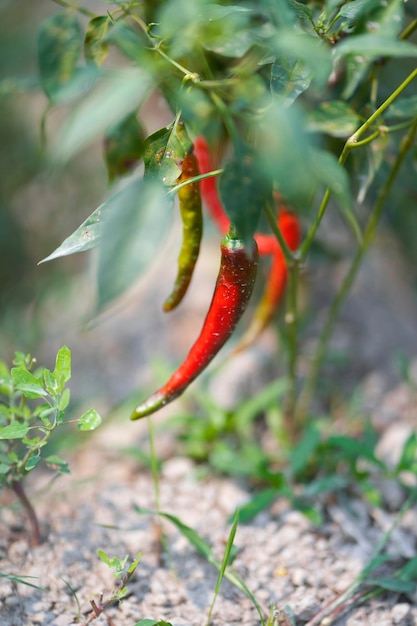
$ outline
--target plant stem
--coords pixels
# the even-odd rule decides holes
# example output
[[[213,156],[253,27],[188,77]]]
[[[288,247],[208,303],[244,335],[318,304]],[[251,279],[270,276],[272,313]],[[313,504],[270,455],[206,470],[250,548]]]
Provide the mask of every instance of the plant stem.
[[[346,142],[340,155],[339,162],[342,166],[346,161],[352,148],[356,147],[360,138],[376,120],[393,102],[417,76],[417,67],[397,88],[355,132]],[[315,220],[305,238],[303,243],[300,248],[300,257],[304,262],[326,210],[330,198],[331,192],[329,186],[325,191]]]
[[[297,404],[295,419],[298,425],[303,423],[308,413],[320,370],[326,354],[330,337],[341,307],[349,292],[366,253],[373,239],[382,211],[395,179],[408,151],[412,146],[417,130],[417,119],[408,133],[402,140],[398,154],[390,173],[380,191],[365,228],[362,243],[358,248],[347,273],[336,296],[330,306],[312,363],[309,375],[304,385]]]
[[[16,481],[11,482],[11,487],[26,512],[28,518],[30,531],[29,533],[30,539],[30,545],[33,547],[39,546],[41,542],[41,535],[37,516],[34,508],[27,496],[24,490],[22,481]]]
[[[88,17],[93,18],[97,17],[97,14],[83,7],[81,7],[67,0],[52,0],[52,1],[61,6],[71,9],[80,13],[87,16]]]
[[[276,215],[268,202],[264,207],[264,211],[268,221],[270,227],[278,241],[279,244],[283,252],[286,261],[288,265],[292,264],[294,261],[294,255],[284,238],[277,223],[277,219]]]
[[[291,443],[295,443],[297,438],[298,431],[297,422],[295,418],[295,412],[297,400],[297,381],[298,345],[298,289],[299,267],[297,263],[293,261],[288,267],[288,285],[287,308],[285,316],[285,320],[288,331],[288,390],[284,410],[284,420],[287,434]]]
[[[297,299],[298,293],[299,265],[297,255],[292,252],[288,246],[281,232],[277,223],[276,216],[270,205],[266,203],[264,210],[270,226],[278,241],[284,255],[288,270],[288,287],[287,308],[285,318],[288,330],[288,360],[289,358],[288,371],[289,385],[284,413],[285,428],[291,442],[295,442],[297,434],[295,427],[294,414],[297,396],[297,371],[298,349],[298,327],[297,323],[298,317],[298,303]]]
[[[414,19],[404,30],[400,35],[399,38],[402,40],[408,39],[411,35],[417,28],[417,19]]]

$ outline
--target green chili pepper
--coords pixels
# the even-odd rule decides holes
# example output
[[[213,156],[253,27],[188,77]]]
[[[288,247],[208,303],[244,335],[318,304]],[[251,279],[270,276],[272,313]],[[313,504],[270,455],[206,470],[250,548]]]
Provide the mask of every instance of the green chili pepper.
[[[183,227],[183,236],[182,245],[178,259],[178,268],[177,275],[172,293],[166,300],[163,306],[164,311],[171,311],[180,303],[186,292],[190,283],[194,269],[199,253],[203,229],[202,207],[199,184],[198,182],[193,182],[181,187],[178,192],[180,211]],[[177,181],[179,183],[186,181],[198,175],[198,167],[196,158],[192,152],[185,156],[182,165],[182,172]]]

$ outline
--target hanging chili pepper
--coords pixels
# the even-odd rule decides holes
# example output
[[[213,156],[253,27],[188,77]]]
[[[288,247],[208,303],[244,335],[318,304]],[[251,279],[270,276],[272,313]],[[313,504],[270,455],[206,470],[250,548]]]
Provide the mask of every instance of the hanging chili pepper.
[[[252,250],[248,250],[243,241],[239,239],[232,227],[221,242],[221,259],[220,268],[212,300],[200,334],[184,361],[164,386],[139,405],[132,414],[131,419],[139,419],[156,411],[181,395],[194,379],[204,370],[230,337],[246,308],[252,293],[255,281],[258,263],[258,253],[255,241]]]
[[[246,349],[256,341],[272,319],[280,303],[285,292],[288,271],[285,258],[279,244],[273,254],[269,273],[264,293],[248,328],[240,340],[234,351],[235,355],[236,354]],[[297,216],[286,209],[281,208],[278,218],[278,225],[285,240],[290,250],[295,251],[299,246],[301,234],[299,221]]]
[[[257,243],[260,256],[273,256],[264,294],[258,308],[250,325],[235,349],[235,353],[242,351],[256,341],[273,317],[284,295],[287,281],[287,270],[285,258],[275,235],[271,234],[255,233],[254,238]],[[200,181],[201,195],[206,204],[212,218],[222,233],[228,230],[229,220],[224,211],[222,203],[218,193],[215,178],[211,177]],[[278,225],[285,240],[290,250],[295,251],[299,246],[301,234],[298,217],[283,206],[282,198],[278,194],[274,194],[277,205],[281,207],[278,216]],[[195,153],[199,164],[200,174],[211,172],[217,166],[212,157],[209,144],[204,137],[200,136],[194,142]]]
[[[215,177],[210,177],[201,180],[200,185],[201,195],[213,220],[222,234],[227,233],[231,222],[225,213],[217,188]],[[215,169],[216,165],[212,156],[209,144],[203,136],[198,136],[194,142],[194,150],[198,163],[200,174],[207,174]],[[256,233],[255,238],[260,256],[272,254],[280,247],[274,234],[268,234]]]
[[[199,184],[195,182],[181,187],[178,192],[179,202],[183,228],[183,236],[182,245],[178,259],[178,270],[172,293],[166,300],[163,306],[164,311],[171,311],[180,303],[186,292],[190,283],[194,269],[199,253],[203,228],[203,224],[201,200]],[[177,181],[179,183],[186,181],[199,174],[197,160],[194,154],[191,152],[185,156],[182,165],[182,171]]]
[[[226,234],[229,230],[230,222],[224,211],[217,189],[216,179],[214,176],[200,180],[200,185],[201,195],[205,202],[209,211],[211,217],[222,234]],[[206,174],[217,168],[212,155],[209,144],[203,136],[198,136],[194,142],[194,150],[198,163],[200,174]]]

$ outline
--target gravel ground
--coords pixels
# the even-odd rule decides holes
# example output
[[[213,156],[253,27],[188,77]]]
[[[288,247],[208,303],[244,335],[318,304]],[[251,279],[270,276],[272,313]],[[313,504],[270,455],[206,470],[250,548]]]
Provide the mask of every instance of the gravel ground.
[[[91,441],[71,459],[72,474],[61,478],[44,490],[48,476],[40,475],[30,487],[36,492],[35,501],[45,539],[40,547],[31,549],[25,537],[23,514],[10,505],[1,508],[1,572],[35,577],[30,581],[44,589],[40,590],[4,579],[0,584],[0,613],[2,626],[66,625],[86,622],[91,612],[90,598],[109,597],[115,581],[108,567],[98,559],[97,549],[105,550],[110,556],[142,553],[142,558],[122,603],[111,607],[93,622],[98,625],[128,626],[144,618],[169,621],[175,626],[200,626],[205,625],[217,578],[216,569],[200,556],[173,524],[163,521],[169,551],[162,553],[158,527],[154,517],[137,513],[135,506],[155,510],[155,495],[151,475],[120,451],[135,438],[138,445],[144,445],[146,423],[123,426],[112,422],[92,436]],[[326,503],[323,509],[325,522],[318,527],[311,524],[300,512],[291,510],[286,500],[280,500],[249,524],[239,525],[235,540],[238,551],[233,568],[250,588],[266,617],[273,606],[278,611],[290,606],[299,626],[306,624],[330,601],[345,590],[366,564],[379,540],[393,522],[404,497],[395,484],[388,482],[379,486],[384,498],[384,508],[377,508],[353,498],[346,507],[335,501]],[[211,477],[200,479],[192,462],[186,458],[172,457],[164,462],[161,472],[160,506],[162,510],[175,516],[198,532],[211,546],[216,557],[221,560],[230,529],[230,518],[236,507],[248,501],[249,493],[234,480]],[[350,609],[336,622],[337,626],[417,624],[417,596],[388,593]],[[413,396],[402,384],[377,402],[379,419],[385,419],[394,412],[402,417],[393,425],[387,426],[379,444],[378,453],[389,462],[395,462],[405,438],[411,431],[409,417],[413,410]],[[250,599],[228,581],[224,581],[212,615],[212,625],[257,625],[260,619]],[[386,575],[393,574],[389,567],[402,565],[416,554],[417,528],[417,509],[411,509],[393,534],[387,549],[392,557]],[[365,399],[376,401],[378,385],[374,375],[365,386]]]

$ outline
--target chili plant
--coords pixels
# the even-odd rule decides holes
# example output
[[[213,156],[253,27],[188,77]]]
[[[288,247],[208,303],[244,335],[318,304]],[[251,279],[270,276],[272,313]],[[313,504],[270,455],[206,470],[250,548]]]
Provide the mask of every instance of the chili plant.
[[[111,10],[107,1],[98,12],[66,0],[55,1],[64,8],[45,20],[39,34],[39,82],[48,101],[42,121],[43,144],[54,163],[64,165],[92,141],[102,137],[111,187],[108,198],[46,260],[98,247],[98,295],[95,314],[121,295],[146,269],[170,228],[174,196],[199,207],[195,184],[199,181],[204,203],[222,231],[229,223],[250,256],[252,241],[272,241],[278,253],[273,256],[274,310],[285,297],[285,330],[288,387],[283,401],[286,427],[292,440],[298,439],[309,414],[334,325],[370,245],[401,168],[411,166],[411,151],[417,130],[416,100],[410,89],[417,76],[417,47],[412,39],[417,26],[415,7],[400,0],[386,2],[263,0],[240,3],[174,0],[117,3]],[[300,362],[302,338],[298,289],[301,269],[309,260],[326,212],[339,209],[351,234],[348,269],[329,308],[313,353]],[[156,95],[163,98],[173,118],[170,124],[146,136],[146,104]],[[188,247],[181,247],[180,272],[188,287],[199,249],[202,222],[197,218]],[[72,114],[48,146],[48,114],[54,107],[74,101]],[[277,196],[302,226],[293,242],[287,240],[275,210]],[[200,174],[182,177],[183,162],[193,150],[201,155],[201,137],[209,152],[200,162]],[[193,372],[179,383],[182,392],[211,359],[194,364]],[[135,418],[160,408],[166,401],[157,402],[133,413]],[[111,58],[114,50],[124,59],[116,68]],[[185,235],[190,211],[182,211]],[[196,345],[206,337],[206,323]],[[405,189],[401,195],[411,199],[411,189]],[[201,352],[192,349],[188,358]],[[211,309],[205,323],[212,322]]]
[[[26,476],[43,462],[49,468],[61,474],[69,473],[68,464],[58,456],[45,451],[53,433],[64,424],[70,398],[70,391],[67,385],[71,377],[71,353],[65,345],[57,353],[54,371],[36,365],[36,359],[21,352],[16,352],[11,370],[4,361],[0,361],[0,488],[7,487],[13,491],[27,513],[29,524],[31,545],[38,545],[42,539],[38,519],[34,508],[26,493],[24,485]],[[100,416],[94,409],[90,409],[78,419],[78,428],[82,431],[93,431],[101,422]]]

